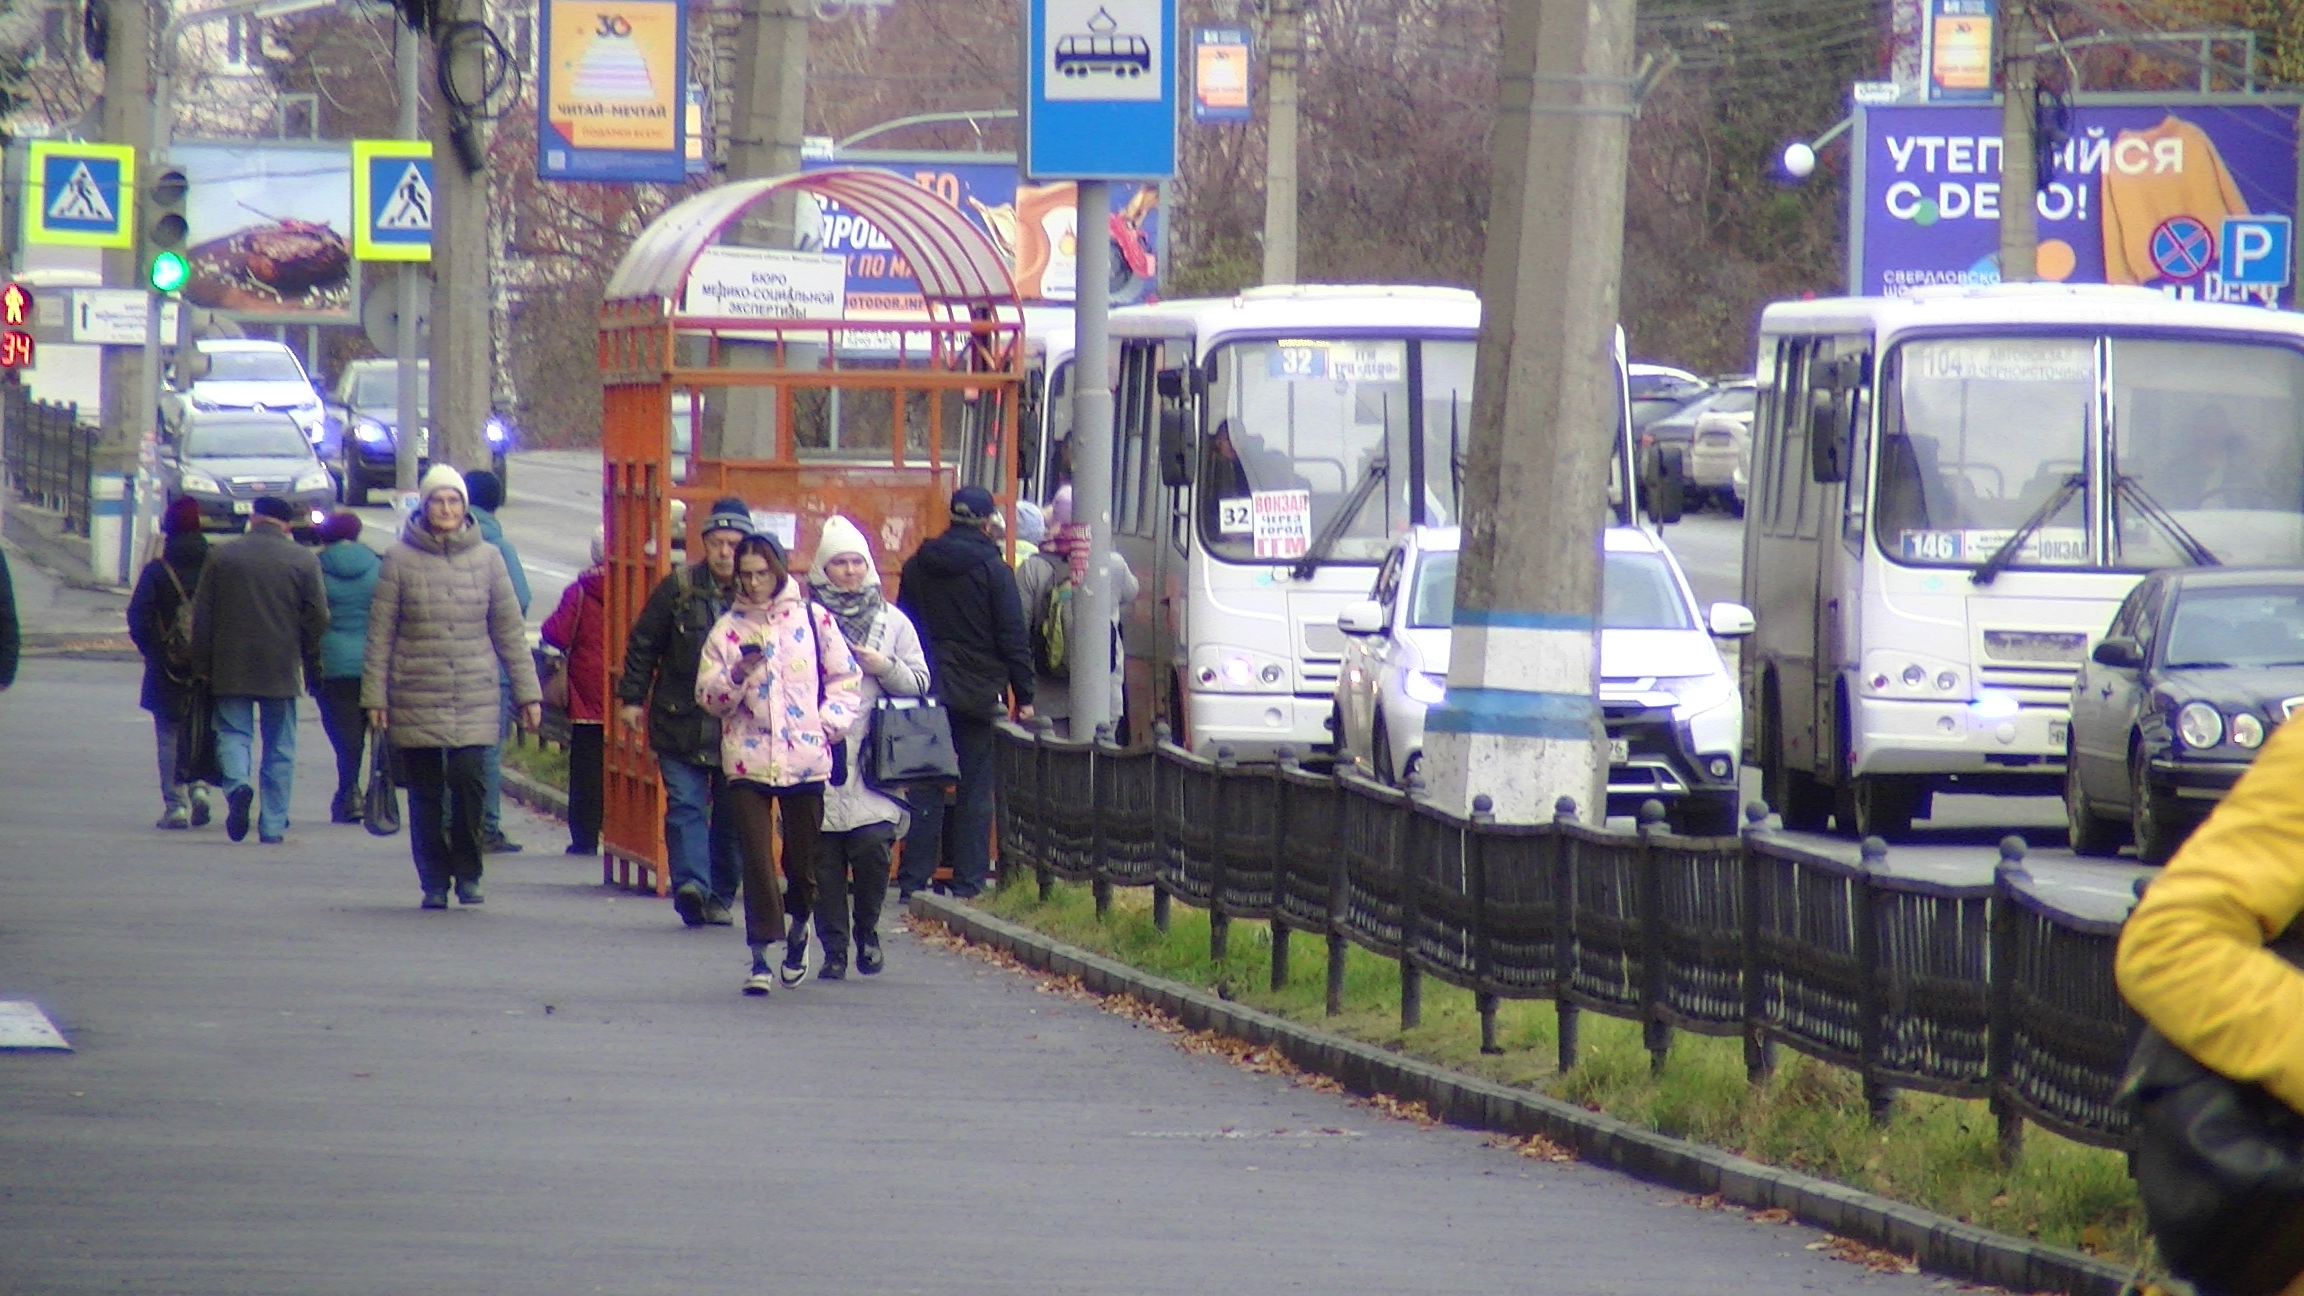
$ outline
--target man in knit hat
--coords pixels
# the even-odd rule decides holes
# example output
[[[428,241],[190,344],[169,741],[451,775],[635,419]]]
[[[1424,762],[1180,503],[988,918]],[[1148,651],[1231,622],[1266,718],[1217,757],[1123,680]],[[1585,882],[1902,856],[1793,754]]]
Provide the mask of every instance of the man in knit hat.
[[[286,834],[295,763],[297,695],[319,686],[319,642],[331,623],[316,555],[290,538],[296,510],[275,495],[255,500],[247,535],[213,549],[193,597],[191,673],[207,680],[214,701],[217,755],[227,802],[226,831],[234,842],[245,839],[260,783],[262,800],[256,824],[261,842],[279,843]],[[259,731],[262,739],[261,765],[253,784],[251,766]]]
[[[725,497],[715,502],[699,533],[704,560],[667,575],[652,591],[628,635],[624,668],[616,686],[620,723],[636,729],[645,716],[650,747],[656,755],[666,794],[665,833],[674,907],[686,926],[730,925],[744,854],[722,792],[720,722],[696,702],[696,680],[707,635],[734,600],[736,545],[754,531],[750,509],[740,497]]]

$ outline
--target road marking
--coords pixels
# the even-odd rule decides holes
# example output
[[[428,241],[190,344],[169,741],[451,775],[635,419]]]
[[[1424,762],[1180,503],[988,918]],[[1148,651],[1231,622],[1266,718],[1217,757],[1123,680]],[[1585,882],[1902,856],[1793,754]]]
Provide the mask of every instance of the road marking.
[[[0,1051],[32,1050],[73,1051],[72,1047],[35,1003],[25,1001],[0,1001]]]

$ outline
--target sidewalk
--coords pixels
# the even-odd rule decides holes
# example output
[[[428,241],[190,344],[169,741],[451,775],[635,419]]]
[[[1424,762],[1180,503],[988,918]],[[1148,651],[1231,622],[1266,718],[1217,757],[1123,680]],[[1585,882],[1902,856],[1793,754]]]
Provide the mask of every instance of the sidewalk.
[[[5,534],[0,536],[0,549],[7,553],[26,656],[83,655],[135,658],[134,650],[127,637],[125,615],[130,592],[95,582],[86,565],[85,545],[61,536],[55,514],[12,500],[5,508]]]
[[[664,902],[598,887],[598,861],[561,855],[562,828],[508,806],[507,827],[529,850],[488,859],[485,906],[423,913],[405,840],[326,823],[328,748],[306,707],[294,819],[286,846],[229,843],[219,829],[158,833],[147,718],[134,708],[136,668],[122,662],[34,660],[0,701],[0,999],[37,1002],[78,1051],[0,1055],[0,1292],[65,1296],[140,1289],[182,1296],[491,1296],[1077,1292],[1570,1293],[1754,1296],[1792,1291],[1919,1296],[1928,1276],[1873,1276],[1805,1249],[1815,1232],[1678,1206],[1679,1194],[1590,1167],[1524,1159],[1462,1130],[1417,1128],[1334,1096],[1247,1071],[1018,975],[914,940],[890,911],[888,972],[749,999],[737,992],[747,959],[736,931],[682,928]]]

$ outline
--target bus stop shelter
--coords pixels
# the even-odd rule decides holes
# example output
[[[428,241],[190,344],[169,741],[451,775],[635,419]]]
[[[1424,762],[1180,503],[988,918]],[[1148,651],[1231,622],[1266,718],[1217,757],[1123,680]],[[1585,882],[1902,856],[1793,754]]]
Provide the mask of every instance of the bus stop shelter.
[[[1006,507],[1014,499],[1018,406],[1022,391],[1024,320],[1009,269],[994,245],[953,206],[905,177],[871,168],[845,168],[727,184],[692,196],[663,213],[633,242],[608,283],[600,319],[599,362],[603,387],[608,692],[622,673],[629,632],[652,589],[681,562],[713,500],[741,496],[759,524],[786,544],[795,575],[804,580],[823,518],[843,513],[870,539],[891,599],[901,561],[946,524],[948,495],[961,484],[983,485]],[[919,306],[852,314],[841,301],[773,304],[774,291],[730,307],[731,295],[692,293],[705,262],[715,283],[751,274],[774,284],[781,267],[822,279],[827,265],[792,253],[745,247],[728,240],[755,205],[811,200],[820,209],[868,221],[920,283]],[[625,727],[611,704],[606,718],[603,882],[667,892],[662,783],[644,729]],[[675,500],[687,502],[685,523],[675,523]]]

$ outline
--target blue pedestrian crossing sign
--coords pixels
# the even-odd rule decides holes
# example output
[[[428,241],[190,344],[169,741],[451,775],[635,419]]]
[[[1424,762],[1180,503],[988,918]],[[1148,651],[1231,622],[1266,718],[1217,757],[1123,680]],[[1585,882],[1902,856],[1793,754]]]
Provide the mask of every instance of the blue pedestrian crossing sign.
[[[2287,216],[2227,217],[2222,224],[2219,272],[2226,283],[2256,287],[2287,287],[2291,281],[2294,258],[2293,221]]]
[[[38,140],[30,143],[23,238],[27,243],[121,249],[133,247],[136,156],[133,146]]]
[[[357,260],[430,261],[434,212],[433,160],[430,142],[406,140],[357,140],[353,142],[354,222],[353,252]]]

